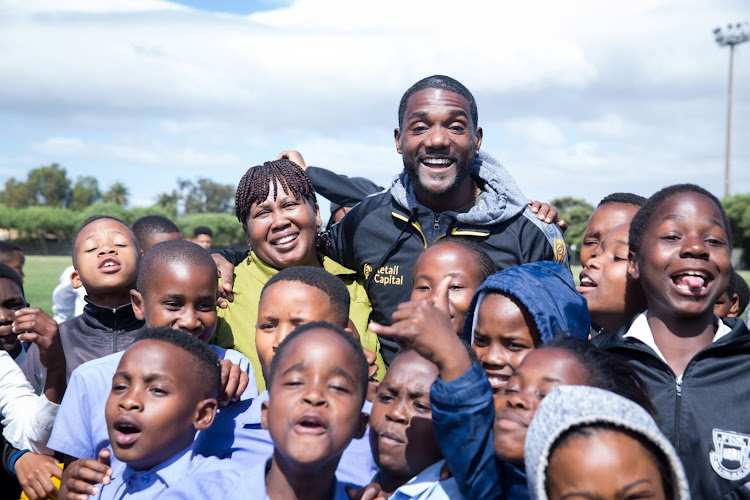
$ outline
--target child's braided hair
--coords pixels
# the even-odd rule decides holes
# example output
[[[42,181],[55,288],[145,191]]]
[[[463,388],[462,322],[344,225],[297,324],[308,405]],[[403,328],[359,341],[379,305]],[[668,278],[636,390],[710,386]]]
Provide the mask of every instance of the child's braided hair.
[[[273,186],[273,193],[274,201],[278,196],[278,186],[281,185],[285,193],[290,194],[298,200],[304,200],[313,204],[317,202],[313,186],[309,178],[303,169],[295,163],[287,159],[282,159],[266,162],[260,165],[249,168],[240,181],[237,188],[235,200],[235,212],[238,219],[244,226],[247,222],[248,215],[252,204],[264,201],[269,195],[270,187]]]

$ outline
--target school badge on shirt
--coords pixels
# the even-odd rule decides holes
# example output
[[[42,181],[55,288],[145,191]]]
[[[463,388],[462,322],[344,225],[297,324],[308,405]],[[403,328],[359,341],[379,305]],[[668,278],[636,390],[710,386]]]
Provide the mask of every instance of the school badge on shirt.
[[[713,469],[719,476],[730,481],[739,480],[747,476],[750,471],[750,436],[736,432],[713,429],[713,446],[714,450],[710,452],[710,462]]]

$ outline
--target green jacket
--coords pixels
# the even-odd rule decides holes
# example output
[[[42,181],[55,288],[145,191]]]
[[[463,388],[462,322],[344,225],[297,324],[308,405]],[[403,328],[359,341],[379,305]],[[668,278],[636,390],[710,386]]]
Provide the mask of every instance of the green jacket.
[[[225,348],[233,348],[246,356],[252,362],[259,393],[265,389],[265,383],[255,345],[255,328],[261,291],[268,280],[279,271],[262,261],[254,252],[250,252],[248,258],[234,268],[233,300],[226,309],[218,309],[218,318],[215,333],[211,342]],[[380,351],[380,347],[377,335],[368,329],[372,307],[362,283],[357,277],[355,272],[344,267],[329,258],[319,254],[325,270],[339,277],[346,285],[351,297],[350,310],[350,319],[359,332],[362,345],[377,354],[378,380],[382,380],[385,373],[385,367]]]

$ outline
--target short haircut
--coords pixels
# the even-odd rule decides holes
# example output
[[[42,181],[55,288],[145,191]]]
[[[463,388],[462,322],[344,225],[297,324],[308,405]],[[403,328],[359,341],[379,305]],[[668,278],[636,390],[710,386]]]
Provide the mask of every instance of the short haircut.
[[[294,329],[280,344],[277,348],[271,363],[268,385],[269,391],[275,380],[276,373],[281,360],[290,343],[314,329],[324,329],[335,333],[344,339],[347,344],[352,350],[352,355],[348,358],[353,360],[355,364],[355,381],[360,387],[361,404],[363,405],[366,395],[369,377],[368,370],[369,365],[362,350],[361,344],[355,340],[353,336],[340,327],[324,321],[317,321],[303,324]]]
[[[716,205],[720,212],[725,231],[728,238],[728,244],[731,251],[731,242],[732,240],[730,224],[726,212],[718,199],[711,193],[705,189],[694,184],[678,184],[663,188],[650,197],[647,201],[638,211],[631,222],[629,233],[629,251],[638,254],[642,243],[643,235],[646,229],[657,209],[663,202],[672,196],[685,193],[702,195],[708,198]]]
[[[597,206],[597,208],[607,204],[626,204],[641,207],[646,203],[647,199],[645,197],[631,193],[621,192],[616,192],[606,196],[601,200]]]
[[[349,320],[350,298],[349,292],[342,280],[324,269],[310,266],[293,266],[280,271],[269,279],[262,289],[260,297],[262,299],[264,292],[275,283],[283,281],[298,282],[315,288],[326,294],[329,300],[329,305],[334,316],[328,320],[342,328],[346,328]]]
[[[134,239],[137,241],[133,232],[132,228],[126,223],[122,220],[116,217],[107,215],[95,215],[86,219],[77,230],[74,240],[74,245],[82,230],[92,223],[103,219],[112,220],[121,224],[128,228]]]
[[[238,185],[235,198],[235,213],[239,221],[245,226],[252,203],[259,203],[266,200],[270,194],[271,184],[273,187],[273,197],[275,201],[278,197],[278,185],[280,184],[285,193],[295,197],[295,199],[313,204],[317,202],[313,185],[305,172],[300,166],[288,159],[282,159],[266,162],[261,165],[251,167],[243,176]]]
[[[634,402],[646,410],[654,419],[658,419],[657,412],[650,398],[648,387],[630,365],[607,352],[598,348],[589,341],[560,334],[542,346],[542,348],[554,348],[564,350],[575,356],[580,363],[587,371],[589,376],[588,385],[613,392]]]
[[[0,279],[8,279],[12,281],[20,287],[21,293],[25,300],[25,295],[23,286],[23,282],[17,272],[12,268],[6,264],[0,262]]]
[[[22,252],[21,248],[16,244],[10,241],[4,240],[0,242],[0,263],[4,257],[12,258],[14,252]]]
[[[133,225],[133,231],[141,246],[143,246],[142,242],[153,235],[160,234],[180,233],[179,229],[175,223],[169,219],[165,217],[157,215],[149,215],[140,218],[135,221]]]
[[[727,289],[730,302],[734,293],[737,293],[739,300],[739,311],[738,315],[741,316],[750,302],[750,289],[746,281],[734,270],[730,273],[729,284]]]
[[[196,226],[194,230],[194,237],[196,237],[200,235],[207,235],[211,237],[213,237],[213,233],[211,229],[209,227],[205,226]]]
[[[429,248],[435,247],[446,244],[455,244],[467,250],[475,255],[480,268],[480,282],[484,282],[489,276],[496,273],[498,269],[496,264],[485,250],[476,242],[468,238],[451,236],[447,236],[438,240],[431,244]]]
[[[146,295],[152,278],[159,275],[160,271],[166,264],[175,262],[184,263],[194,268],[202,268],[213,274],[214,280],[218,282],[218,274],[215,262],[208,252],[200,246],[187,240],[171,240],[158,243],[150,248],[143,256],[138,267],[138,272],[136,288],[141,294]]]
[[[415,93],[427,89],[440,89],[456,93],[464,97],[469,103],[471,117],[473,124],[473,129],[476,130],[478,123],[478,113],[476,101],[470,91],[462,84],[456,80],[450,77],[442,75],[434,75],[422,79],[411,86],[403,95],[400,102],[398,110],[398,121],[399,127],[402,127],[408,99]]]
[[[155,340],[165,342],[181,348],[192,355],[194,360],[192,373],[200,383],[208,397],[217,397],[220,389],[221,371],[218,355],[205,343],[184,332],[166,327],[146,328],[137,336],[136,341],[145,340]]]

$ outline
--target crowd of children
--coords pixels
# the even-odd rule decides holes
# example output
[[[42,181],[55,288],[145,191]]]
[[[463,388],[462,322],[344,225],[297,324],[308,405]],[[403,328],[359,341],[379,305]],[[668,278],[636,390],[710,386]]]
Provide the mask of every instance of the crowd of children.
[[[0,245],[0,411],[4,432],[2,498],[61,499],[229,498],[312,499],[740,499],[750,496],[750,333],[740,317],[748,303],[748,285],[731,267],[731,231],[720,201],[692,183],[670,186],[647,198],[618,192],[604,198],[591,216],[582,243],[579,287],[561,258],[508,265],[486,247],[492,230],[450,228],[429,242],[442,223],[423,233],[416,212],[402,220],[393,212],[402,232],[387,255],[398,254],[402,235],[411,225],[425,248],[402,269],[380,266],[351,270],[333,260],[329,237],[323,233],[314,188],[305,171],[286,157],[250,168],[237,188],[236,211],[251,251],[210,253],[211,231],[203,227],[186,241],[172,221],[158,216],[143,217],[131,227],[112,216],[95,216],[83,223],[74,239],[69,287],[86,293],[82,312],[61,322],[26,303],[23,287],[23,252],[11,243]],[[407,282],[412,294],[389,306],[389,319],[365,291],[375,277]],[[382,356],[382,341],[399,348],[395,355]]]

